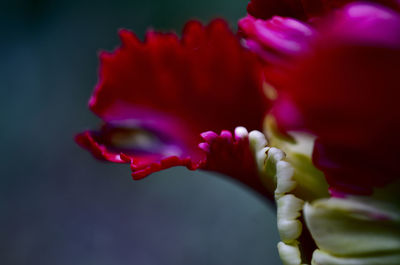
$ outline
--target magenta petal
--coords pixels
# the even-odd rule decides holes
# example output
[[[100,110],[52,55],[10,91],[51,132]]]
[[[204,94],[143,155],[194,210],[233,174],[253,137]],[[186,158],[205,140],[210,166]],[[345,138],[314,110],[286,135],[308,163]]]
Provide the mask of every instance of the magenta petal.
[[[309,25],[296,19],[276,16],[267,20],[257,19],[249,15],[239,21],[239,26],[240,34],[243,38],[243,42],[247,48],[259,56],[264,62],[264,74],[267,82],[277,88],[288,78],[287,73],[292,66],[293,60],[297,57],[307,53],[311,48],[310,42],[317,36],[316,31]]]
[[[218,135],[218,134],[212,131],[206,131],[208,132],[204,132],[200,134],[202,138],[206,141],[211,141],[219,136]]]
[[[246,41],[252,41],[258,43],[259,46],[263,47],[263,53],[259,54],[265,61],[269,62],[269,58],[263,54],[278,57],[285,57],[306,52],[308,49],[310,39],[314,37],[315,33],[311,26],[292,18],[287,18],[275,16],[269,20],[256,19],[250,16],[248,16],[239,20],[239,28]]]

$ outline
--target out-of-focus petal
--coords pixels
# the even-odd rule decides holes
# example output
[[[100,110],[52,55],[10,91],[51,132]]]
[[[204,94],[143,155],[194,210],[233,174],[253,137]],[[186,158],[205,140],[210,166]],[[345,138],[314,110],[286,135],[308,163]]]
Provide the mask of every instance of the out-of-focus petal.
[[[314,164],[323,171],[331,187],[332,194],[338,196],[344,193],[363,194],[370,194],[374,187],[381,187],[400,177],[400,172],[398,166],[400,143],[397,139],[400,126],[400,112],[398,106],[400,95],[398,76],[400,72],[400,14],[386,8],[369,4],[351,4],[336,14],[331,22],[327,23],[321,30],[320,35],[314,44],[313,52],[301,58],[296,64],[288,79],[273,111],[282,131],[299,130],[307,131],[317,136],[314,151]]]
[[[267,20],[257,19],[249,15],[239,21],[239,30],[240,34],[243,39],[242,41],[247,48],[256,54],[262,59],[264,66],[264,74],[266,81],[264,84],[264,91],[269,99],[275,99],[276,94],[276,90],[282,82],[282,79],[286,79],[288,70],[292,65],[292,60],[296,57],[309,51],[311,39],[315,38],[316,32],[310,25],[295,19],[275,16]]]
[[[383,264],[388,265],[395,265],[399,264],[400,257],[400,253],[393,253],[381,255],[371,256],[344,257],[333,256],[326,252],[318,250],[316,250],[313,255],[312,265],[313,264],[336,265],[379,265]]]
[[[317,246],[322,250],[334,255],[341,256],[360,256],[377,255],[387,253],[400,252],[400,216],[397,208],[392,205],[379,202],[369,197],[360,198],[354,197],[345,199],[333,198],[317,200],[310,204],[308,202],[304,208],[304,214],[307,225],[316,242]]]
[[[314,37],[315,33],[312,27],[298,20],[291,18],[287,18],[276,16],[267,20],[257,19],[251,16],[247,16],[239,21],[239,28],[244,38],[244,42],[248,48],[261,57],[265,62],[275,64],[284,62],[292,56],[308,51],[310,39]]]
[[[317,200],[311,203],[306,203],[303,210],[305,221],[319,249],[313,254],[313,264],[398,264],[399,260],[400,242],[400,215],[396,206],[385,203],[381,203],[369,197],[349,197],[345,199],[334,198]],[[397,257],[397,262],[393,262],[395,257]]]

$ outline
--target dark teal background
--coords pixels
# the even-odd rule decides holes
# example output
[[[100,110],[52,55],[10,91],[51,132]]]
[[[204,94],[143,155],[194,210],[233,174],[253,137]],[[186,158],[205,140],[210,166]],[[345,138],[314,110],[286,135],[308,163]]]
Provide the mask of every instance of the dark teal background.
[[[205,22],[215,17],[226,17],[235,30],[238,18],[245,15],[246,0],[213,0],[191,1],[184,0],[112,1],[1,1],[0,12],[0,86],[1,90],[0,105],[1,124],[0,137],[1,162],[0,167],[0,265],[118,265],[135,264],[139,265],[220,264],[239,265],[280,264],[276,250],[277,238],[275,213],[271,207],[246,189],[219,176],[178,168],[155,174],[138,183],[131,180],[129,166],[101,163],[79,148],[72,140],[76,133],[99,124],[99,120],[87,109],[87,102],[97,78],[97,54],[100,49],[110,50],[119,44],[117,30],[122,27],[132,29],[142,37],[147,28],[180,31],[187,20],[195,17]]]

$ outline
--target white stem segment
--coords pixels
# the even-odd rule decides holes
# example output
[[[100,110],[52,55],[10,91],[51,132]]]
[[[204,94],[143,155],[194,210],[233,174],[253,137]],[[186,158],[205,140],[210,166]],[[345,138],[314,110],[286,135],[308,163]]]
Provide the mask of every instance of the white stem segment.
[[[278,251],[284,265],[301,265],[301,256],[298,239],[302,231],[302,224],[298,219],[301,215],[301,211],[303,207],[304,201],[291,194],[287,194],[296,188],[296,182],[293,178],[294,173],[294,169],[288,162],[284,161],[286,156],[284,152],[276,148],[266,146],[267,142],[263,133],[256,131],[252,131],[249,135],[250,144],[255,155],[263,181],[268,186],[270,190],[274,190],[275,198],[277,206],[277,216],[278,230],[282,241],[278,243]]]

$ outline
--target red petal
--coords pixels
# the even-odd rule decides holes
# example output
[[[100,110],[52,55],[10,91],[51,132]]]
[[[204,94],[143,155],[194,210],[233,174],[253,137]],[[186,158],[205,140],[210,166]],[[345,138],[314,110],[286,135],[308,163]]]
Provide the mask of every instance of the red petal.
[[[210,129],[217,131],[224,129],[232,130],[239,124],[251,129],[261,129],[263,117],[267,110],[267,102],[262,93],[262,68],[256,56],[243,48],[237,38],[228,28],[225,22],[216,19],[206,27],[197,22],[190,22],[185,26],[182,41],[174,34],[166,34],[151,32],[147,33],[145,42],[140,42],[133,33],[125,30],[120,31],[122,46],[114,52],[101,54],[100,80],[90,101],[90,108],[108,124],[100,131],[87,133],[78,136],[78,142],[93,153],[97,157],[116,162],[131,161],[134,178],[141,178],[153,172],[173,166],[184,165],[191,169],[196,169],[204,158],[204,152],[196,146],[200,141],[200,133]],[[144,137],[147,139],[144,144],[139,140]]]
[[[314,162],[325,173],[334,193],[370,194],[374,187],[380,187],[400,177],[400,168],[398,167],[400,144],[398,140],[398,131],[400,127],[400,112],[399,105],[400,91],[399,86],[400,60],[400,15],[388,9],[368,4],[352,4],[337,14],[334,21],[321,32],[320,38],[316,41],[313,53],[299,61],[287,82],[283,93],[274,111],[281,127],[287,130],[309,130],[317,136],[314,153]]]
[[[91,151],[92,155],[99,159],[104,160],[110,161],[118,163],[122,163],[126,162],[121,158],[121,153],[119,152],[112,152],[108,150],[107,151],[107,147],[101,144],[93,137],[93,133],[91,131],[87,131],[77,135],[74,140],[83,148],[87,149]]]
[[[146,123],[152,122],[159,123],[161,117],[152,118],[162,113],[162,120],[169,118],[196,128],[198,132],[210,129],[221,130],[225,128],[234,128],[238,123],[250,129],[256,129],[261,128],[262,116],[266,110],[265,99],[261,97],[261,76],[260,67],[255,56],[244,50],[236,37],[222,20],[216,20],[206,27],[197,22],[190,22],[186,25],[183,35],[183,40],[179,41],[176,35],[151,32],[147,34],[145,43],[139,42],[133,34],[125,30],[121,31],[122,47],[111,54],[103,53],[101,57],[100,80],[90,101],[90,107],[98,115],[105,120],[137,119]]]

